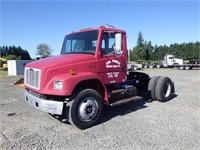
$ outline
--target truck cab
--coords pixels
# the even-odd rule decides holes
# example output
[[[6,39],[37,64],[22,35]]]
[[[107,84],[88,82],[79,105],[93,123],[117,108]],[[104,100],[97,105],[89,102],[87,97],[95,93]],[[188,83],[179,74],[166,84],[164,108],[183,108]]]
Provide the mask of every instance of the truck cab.
[[[69,35],[65,38],[61,53],[62,55],[71,54],[72,57],[77,57],[78,54],[80,57],[84,55],[90,55],[89,57],[93,56],[92,57],[89,61],[87,65],[83,67],[81,64],[80,66],[74,65],[73,67],[74,71],[78,73],[79,72],[85,72],[86,70],[85,69],[96,74],[101,80],[104,84],[108,84],[125,82],[126,78],[126,74],[127,54],[126,39],[126,35],[125,31],[105,28],[102,27],[98,29],[89,29],[82,30],[78,33],[73,33]],[[115,45],[116,42],[119,45]]]
[[[183,65],[183,59],[179,59],[174,57],[174,55],[166,54],[164,57],[163,66],[166,67],[171,67],[176,66]]]
[[[69,122],[81,129],[87,128],[95,124],[99,119],[102,113],[104,105],[111,106],[115,106],[137,100],[141,100],[143,98],[137,95],[137,90],[151,91],[154,96],[156,94],[155,89],[157,81],[161,80],[157,88],[161,89],[162,92],[153,97],[163,101],[168,100],[173,92],[173,82],[168,78],[157,79],[161,77],[151,79],[147,74],[134,72],[127,72],[127,63],[128,57],[126,39],[126,31],[102,26],[98,28],[91,28],[83,29],[77,32],[73,32],[65,36],[62,48],[60,55],[43,59],[27,64],[25,68],[24,79],[24,83],[26,88],[24,93],[25,99],[31,105],[40,110],[51,114],[62,115],[66,116]]]

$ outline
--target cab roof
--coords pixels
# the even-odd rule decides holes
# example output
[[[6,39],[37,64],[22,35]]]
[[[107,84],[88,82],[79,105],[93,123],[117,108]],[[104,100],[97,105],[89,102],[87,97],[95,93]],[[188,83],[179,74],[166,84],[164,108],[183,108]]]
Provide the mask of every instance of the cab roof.
[[[69,34],[68,35],[76,33],[84,32],[89,31],[98,30],[101,31],[99,30],[107,31],[116,32],[127,33],[125,31],[120,29],[103,26],[98,27],[100,28],[85,28],[78,31],[74,31]]]

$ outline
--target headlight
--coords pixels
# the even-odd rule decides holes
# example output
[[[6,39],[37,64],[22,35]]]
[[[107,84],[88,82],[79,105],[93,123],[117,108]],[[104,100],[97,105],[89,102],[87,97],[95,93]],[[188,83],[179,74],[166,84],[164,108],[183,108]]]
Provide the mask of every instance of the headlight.
[[[63,85],[62,81],[54,81],[54,90],[62,90],[63,86]]]

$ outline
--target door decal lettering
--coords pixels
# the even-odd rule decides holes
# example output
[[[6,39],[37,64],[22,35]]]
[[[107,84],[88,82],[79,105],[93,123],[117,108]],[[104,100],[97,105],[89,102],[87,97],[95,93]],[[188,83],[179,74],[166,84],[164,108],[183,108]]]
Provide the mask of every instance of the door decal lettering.
[[[117,60],[108,60],[106,63],[106,68],[120,68],[120,62]]]

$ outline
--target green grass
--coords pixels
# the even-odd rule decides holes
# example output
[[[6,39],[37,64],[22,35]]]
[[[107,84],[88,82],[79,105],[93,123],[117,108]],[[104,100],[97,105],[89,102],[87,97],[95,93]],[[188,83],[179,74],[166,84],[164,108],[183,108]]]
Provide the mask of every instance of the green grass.
[[[8,77],[8,72],[3,70],[0,70],[0,78],[3,78]]]

